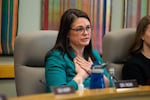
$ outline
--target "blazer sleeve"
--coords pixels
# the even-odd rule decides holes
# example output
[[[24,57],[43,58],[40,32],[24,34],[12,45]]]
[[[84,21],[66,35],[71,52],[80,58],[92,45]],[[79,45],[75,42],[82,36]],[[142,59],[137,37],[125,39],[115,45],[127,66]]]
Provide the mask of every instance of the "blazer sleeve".
[[[63,85],[68,86],[72,86],[75,88],[73,89],[77,89],[77,83],[73,80],[69,81],[71,82],[66,82],[66,74],[65,69],[66,65],[64,60],[60,53],[58,52],[50,52],[47,57],[45,63],[45,76],[47,88],[47,92],[51,92],[51,87],[56,86],[65,86]]]

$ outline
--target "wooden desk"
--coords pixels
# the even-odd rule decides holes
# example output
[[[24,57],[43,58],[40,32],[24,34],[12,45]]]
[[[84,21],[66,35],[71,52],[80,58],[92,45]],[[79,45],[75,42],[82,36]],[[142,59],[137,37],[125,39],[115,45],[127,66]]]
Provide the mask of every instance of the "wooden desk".
[[[139,86],[139,88],[120,89],[119,90],[114,88],[97,89],[91,90],[88,89],[83,91],[77,91],[73,94],[65,95],[57,95],[57,96],[52,93],[40,94],[28,96],[24,96],[12,98],[8,98],[8,100],[150,100],[150,86]]]
[[[12,64],[0,64],[0,78],[14,78],[14,65]]]
[[[9,57],[0,57],[0,78],[14,78],[14,60],[13,56]]]

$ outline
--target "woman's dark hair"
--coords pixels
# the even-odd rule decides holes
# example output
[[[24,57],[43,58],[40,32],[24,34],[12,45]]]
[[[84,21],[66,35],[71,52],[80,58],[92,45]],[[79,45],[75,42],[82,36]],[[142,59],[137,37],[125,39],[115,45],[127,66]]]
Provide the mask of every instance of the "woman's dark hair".
[[[134,42],[130,49],[130,53],[133,54],[135,54],[141,52],[141,51],[143,47],[143,41],[141,37],[145,34],[147,28],[150,23],[150,16],[146,16],[144,17],[140,20],[138,25],[136,29],[136,34]]]
[[[69,52],[71,48],[69,44],[69,40],[68,37],[67,37],[71,28],[72,23],[78,18],[81,17],[85,18],[91,23],[90,19],[86,13],[80,10],[76,9],[69,9],[65,11],[61,18],[60,22],[59,31],[56,42],[54,46],[51,50],[55,50],[57,49],[63,52],[64,53],[68,53],[66,54],[70,57],[68,58],[74,59],[72,58],[71,57],[71,56]],[[93,61],[94,59],[94,57],[92,53],[92,45],[91,41],[90,41],[89,45],[86,46],[84,52],[87,56],[88,57],[90,56]]]

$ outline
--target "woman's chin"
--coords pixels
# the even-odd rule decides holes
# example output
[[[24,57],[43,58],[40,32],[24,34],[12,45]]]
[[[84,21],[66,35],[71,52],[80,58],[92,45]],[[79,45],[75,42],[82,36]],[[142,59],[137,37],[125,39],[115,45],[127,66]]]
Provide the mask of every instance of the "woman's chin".
[[[82,43],[83,46],[85,46],[89,45],[89,42],[85,43]]]

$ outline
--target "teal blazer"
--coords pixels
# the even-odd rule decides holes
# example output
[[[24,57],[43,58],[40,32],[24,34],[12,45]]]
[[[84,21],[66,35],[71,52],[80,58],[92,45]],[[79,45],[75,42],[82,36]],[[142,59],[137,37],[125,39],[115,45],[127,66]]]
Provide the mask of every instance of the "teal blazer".
[[[54,51],[49,52],[46,58],[45,63],[45,75],[47,90],[47,92],[51,92],[51,87],[54,86],[73,86],[76,91],[78,89],[78,85],[77,84],[73,79],[77,73],[76,72],[74,62],[69,58],[67,54],[62,55],[62,52],[58,50],[54,50]],[[93,49],[92,51],[96,60],[101,63],[103,63],[103,61],[100,55],[97,51]],[[88,88],[90,83],[90,77],[86,78],[83,84],[84,84],[84,87]],[[112,81],[109,74],[106,69],[104,69],[104,73],[109,80],[110,80],[110,84],[112,85]],[[70,51],[70,53],[73,58],[75,57],[75,53],[72,51]]]

